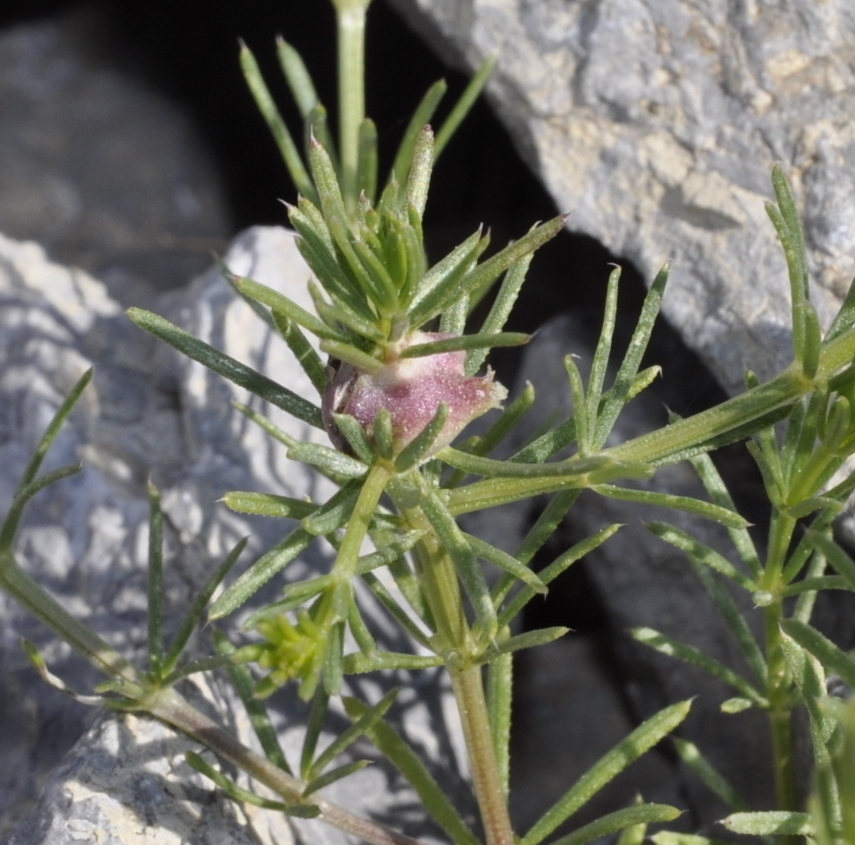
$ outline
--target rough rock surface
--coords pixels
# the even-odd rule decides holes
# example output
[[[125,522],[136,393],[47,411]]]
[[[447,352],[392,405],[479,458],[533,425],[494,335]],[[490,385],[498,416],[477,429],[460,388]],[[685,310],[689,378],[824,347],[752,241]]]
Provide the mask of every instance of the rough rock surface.
[[[721,0],[701,4],[679,0],[599,0],[571,3],[555,0],[392,0],[394,6],[448,58],[471,70],[492,54],[500,56],[488,94],[529,164],[550,191],[560,210],[572,212],[567,226],[601,240],[615,254],[634,263],[649,281],[667,258],[673,263],[664,312],[730,392],[741,391],[745,366],[769,377],[790,362],[788,292],[783,256],[762,206],[771,195],[769,172],[774,161],[783,161],[802,204],[818,309],[826,321],[855,272],[855,175],[851,166],[855,141],[850,117],[855,107],[855,72],[850,60],[855,36],[855,12],[848,0],[733,3]]]
[[[0,125],[0,232],[17,239],[36,239],[55,261],[81,267],[96,275],[124,305],[138,304],[148,292],[184,284],[208,265],[210,250],[225,248],[230,231],[224,197],[214,165],[188,118],[174,105],[119,66],[103,17],[96,5],[79,6],[65,13],[12,26],[0,32],[0,114],[7,116]]]
[[[183,608],[218,560],[244,535],[253,539],[240,567],[279,540],[287,529],[277,521],[245,519],[216,503],[227,489],[271,490],[323,500],[331,493],[327,482],[286,459],[285,451],[230,406],[233,399],[247,401],[248,395],[136,330],[99,282],[83,273],[50,263],[37,245],[2,239],[0,248],[0,512],[5,512],[28,457],[60,401],[86,368],[95,363],[96,377],[56,442],[46,469],[83,459],[85,472],[43,491],[28,510],[15,546],[22,565],[69,609],[126,654],[142,656],[145,642],[146,480],[150,475],[161,490],[166,524],[166,615],[177,626]],[[19,646],[21,635],[37,643],[52,671],[83,693],[99,678],[2,593],[0,659],[5,681],[0,696],[0,814],[6,831],[33,800],[43,779],[84,730],[87,710],[35,677]],[[106,841],[134,841],[139,832],[115,833],[121,823],[174,832],[188,830],[186,843],[224,842],[225,832],[190,823],[187,807],[140,793],[129,814],[117,810],[135,782],[132,770],[141,763],[122,737],[137,735],[136,723],[100,719],[62,770],[50,779],[46,794],[9,842],[64,843],[59,830],[84,831],[103,821]],[[312,390],[283,343],[274,343],[267,329],[214,269],[181,294],[162,300],[159,312],[309,398]],[[290,234],[280,229],[254,229],[237,240],[224,259],[235,272],[283,287],[307,306],[306,271]],[[396,704],[399,721],[438,767],[456,755],[455,730],[447,728],[444,693],[430,673]],[[377,764],[330,788],[329,798],[377,819],[404,814],[414,833],[422,828],[407,808],[415,798],[392,772]],[[299,754],[300,703],[284,695],[275,710],[287,754]],[[251,834],[266,842],[288,842],[288,826],[274,814],[258,813]],[[328,568],[328,552],[315,545],[291,565],[294,576]],[[147,767],[154,742],[181,749],[163,728],[145,728],[147,738],[132,741]],[[329,827],[306,821],[306,838],[331,844],[345,840]],[[218,690],[221,708],[245,737],[248,732],[226,691]],[[296,436],[326,436],[273,412],[269,416]],[[368,699],[403,679],[391,677],[356,685]],[[219,806],[203,783],[186,800]],[[218,809],[216,817],[230,830],[236,816]],[[116,789],[100,790],[106,765]],[[384,627],[390,648],[405,647]],[[161,778],[163,762],[142,779]],[[73,800],[81,788],[87,790],[87,801]]]

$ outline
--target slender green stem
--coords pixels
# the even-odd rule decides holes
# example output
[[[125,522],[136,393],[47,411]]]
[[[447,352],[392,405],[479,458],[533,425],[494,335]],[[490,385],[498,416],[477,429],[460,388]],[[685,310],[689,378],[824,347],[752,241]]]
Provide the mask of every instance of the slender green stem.
[[[453,690],[460,714],[464,736],[469,754],[473,784],[485,831],[487,845],[514,845],[515,839],[508,812],[506,795],[496,758],[480,667],[474,666],[460,668],[450,665],[449,669]]]
[[[365,115],[365,96],[364,83],[365,69],[364,46],[366,12],[371,0],[333,0],[337,16],[339,95],[339,105],[342,193],[349,213],[355,213],[358,197],[359,134]]]
[[[767,696],[772,742],[774,774],[777,806],[779,810],[799,811],[799,804],[794,754],[792,722],[793,712],[792,686],[782,646],[781,622],[783,617],[783,600],[779,594],[784,585],[781,577],[796,524],[795,520],[785,514],[775,513],[771,524],[767,562],[761,585],[776,598],[763,610],[767,664]],[[779,845],[797,845],[799,838],[782,836]]]
[[[779,810],[800,811],[797,787],[793,743],[791,686],[781,644],[782,601],[777,600],[764,609],[764,622],[766,637],[768,672],[768,688],[767,693],[772,740],[774,773],[777,805]],[[781,837],[780,845],[797,845],[799,837]]]
[[[356,575],[356,568],[363,541],[367,535],[370,524],[376,512],[379,501],[389,483],[392,473],[383,463],[378,462],[371,466],[349,521],[336,558],[335,571],[337,577],[350,583]]]

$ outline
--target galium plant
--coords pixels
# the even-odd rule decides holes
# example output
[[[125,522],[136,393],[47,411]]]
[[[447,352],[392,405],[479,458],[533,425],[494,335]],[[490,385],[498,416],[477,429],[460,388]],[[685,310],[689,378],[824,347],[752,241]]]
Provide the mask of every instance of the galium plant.
[[[330,446],[299,442],[248,406],[239,409],[289,448],[289,456],[335,481],[337,492],[326,501],[307,501],[254,491],[225,492],[229,508],[288,521],[284,538],[220,590],[246,544],[241,542],[212,573],[171,642],[164,641],[160,505],[156,488],[151,487],[148,665],[133,665],[67,612],[20,568],[13,543],[24,507],[41,489],[80,469],[74,466],[39,475],[44,455],[90,378],[85,376],[62,406],[26,470],[0,532],[0,585],[106,674],[108,680],[95,691],[103,706],[138,710],[169,723],[279,797],[271,799],[241,788],[196,753],[187,759],[231,796],[294,816],[315,817],[374,845],[413,842],[406,836],[324,799],[323,788],[365,764],[340,760],[359,738],[367,738],[403,773],[449,841],[462,845],[540,845],[620,771],[679,726],[691,704],[678,701],[646,721],[599,761],[523,834],[514,831],[508,811],[513,653],[564,636],[564,627],[517,633],[511,624],[529,600],[620,528],[611,524],[561,554],[537,574],[530,563],[585,488],[610,497],[661,504],[718,521],[729,528],[740,562],[734,563],[667,524],[650,526],[664,539],[685,549],[728,620],[755,676],[750,680],[655,631],[636,631],[638,639],[705,667],[737,689],[726,710],[757,706],[769,712],[780,807],[773,813],[735,813],[727,822],[734,831],[787,837],[809,833],[824,844],[852,840],[852,713],[825,700],[826,672],[834,672],[855,687],[855,663],[809,626],[814,597],[821,589],[855,589],[855,564],[833,540],[830,525],[855,484],[852,476],[828,486],[855,449],[855,295],[851,294],[824,336],[809,298],[803,240],[792,194],[780,167],[772,174],[778,204],[768,207],[789,261],[795,360],[783,373],[712,409],[611,448],[604,446],[622,409],[657,376],[657,368],[639,369],[667,281],[667,267],[655,278],[614,381],[606,385],[618,297],[619,269],[609,277],[603,327],[587,384],[571,358],[565,360],[574,411],[504,461],[489,456],[535,402],[531,388],[502,408],[507,393],[484,363],[490,347],[525,343],[527,337],[502,330],[536,249],[563,229],[562,216],[541,224],[483,261],[490,237],[479,230],[434,265],[428,264],[422,225],[433,165],[487,78],[489,63],[479,72],[436,134],[429,125],[445,87],[437,82],[418,105],[385,182],[378,181],[377,132],[364,114],[363,37],[368,0],[334,0],[339,30],[340,126],[336,145],[305,65],[293,47],[280,40],[278,58],[304,120],[304,154],[281,119],[249,50],[241,48],[242,69],[301,195],[287,212],[311,272],[312,314],[278,291],[222,269],[237,290],[289,347],[318,392],[317,401],[296,394],[147,311],[130,309],[135,323],[256,396],[329,434]],[[448,672],[467,747],[481,826],[473,830],[443,787],[385,717],[395,694],[370,703],[345,695],[351,674],[435,668]],[[758,552],[706,454],[719,445],[749,437],[774,511],[768,552]],[[250,750],[183,699],[176,684],[197,672],[226,669],[251,715],[263,753]],[[464,514],[546,493],[552,498],[513,555],[466,532],[458,520]],[[269,693],[290,682],[313,704],[298,768],[284,758],[264,703]],[[673,821],[680,809],[641,801],[550,841],[574,845],[620,831],[625,844],[643,841],[648,824]],[[626,483],[650,477],[661,465],[693,459],[711,495],[707,501],[647,491]],[[798,705],[808,709],[816,764],[815,795],[806,814],[795,791],[792,715]],[[411,652],[390,652],[377,643],[354,591],[360,579],[414,644]],[[284,577],[282,599],[249,615],[252,643],[234,645],[215,624],[247,603],[273,577]],[[757,643],[720,582],[722,576],[750,591],[765,615],[765,642]],[[322,537],[336,550],[331,570],[290,582],[286,566]],[[326,713],[337,697],[353,723],[330,744],[319,750]],[[206,618],[214,631],[214,653],[194,660],[184,656],[192,633]],[[678,746],[712,788],[734,798],[697,749]],[[502,412],[480,436],[452,445],[470,421],[497,407]],[[480,326],[471,327],[473,308],[497,284],[495,298]],[[660,830],[656,842],[694,843],[698,838]],[[27,650],[48,679],[59,684],[30,645]],[[484,574],[485,562],[502,572],[492,585]],[[784,601],[798,596],[794,612]]]

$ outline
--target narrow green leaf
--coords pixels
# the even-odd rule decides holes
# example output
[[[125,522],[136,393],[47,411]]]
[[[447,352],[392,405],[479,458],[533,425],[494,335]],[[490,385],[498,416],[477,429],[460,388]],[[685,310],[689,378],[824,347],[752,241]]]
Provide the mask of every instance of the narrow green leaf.
[[[602,448],[605,443],[601,431],[597,429],[597,418],[610,357],[616,323],[618,294],[621,268],[616,266],[609,275],[602,325],[588,380],[588,427],[591,432],[599,432],[599,436],[595,436],[592,442],[593,448]]]
[[[274,405],[317,428],[324,428],[320,408],[281,385],[191,335],[159,316],[139,308],[130,308],[127,313],[134,322],[145,330],[158,337],[189,357]]]
[[[371,300],[389,309],[394,305],[384,297],[384,291],[376,287],[362,265],[352,246],[353,235],[350,226],[350,219],[347,213],[336,173],[329,155],[320,143],[316,141],[310,147],[310,161],[312,172],[319,195],[320,207],[326,224],[341,259],[340,265],[351,276],[356,287],[364,292]]]
[[[405,472],[418,464],[429,454],[445,425],[448,415],[448,404],[441,402],[435,414],[420,433],[408,444],[401,451],[395,460],[395,471],[399,473]]]
[[[554,841],[551,845],[583,845],[596,839],[609,835],[633,825],[659,823],[672,821],[681,815],[681,811],[669,805],[655,804],[641,804],[609,813],[573,832]]]
[[[281,293],[246,277],[235,277],[235,284],[241,292],[266,305],[275,311],[279,311],[302,327],[307,329],[320,338],[327,338],[344,342],[348,339],[347,335],[336,331]]]
[[[412,302],[412,307],[418,305],[435,289],[446,284],[452,284],[463,276],[489,244],[489,237],[482,237],[482,231],[480,227],[476,232],[456,247],[422,276],[417,287],[413,289],[414,295]]]
[[[633,824],[626,827],[622,830],[616,840],[615,845],[644,845],[647,839],[648,823],[643,823]],[[637,806],[643,803],[640,795],[638,795],[635,802]]]
[[[298,233],[297,246],[298,250],[326,292],[354,316],[370,322],[375,316],[368,301],[366,292],[349,271],[339,261],[334,244],[320,212],[301,196],[298,208],[288,207],[289,220]]]
[[[589,434],[594,434],[588,430],[589,408],[588,410],[581,373],[573,360],[572,354],[564,357],[564,366],[569,378],[576,438],[578,445],[578,454],[583,458],[588,457],[594,450]]]
[[[596,456],[592,458],[558,464],[538,465],[509,464],[536,470],[531,473],[512,471],[500,480],[494,477],[470,484],[452,491],[449,500],[449,508],[455,515],[496,506],[542,494],[571,489],[586,489],[618,478],[629,479],[642,479],[650,477],[653,469],[646,464],[614,462],[604,456]],[[459,453],[454,455],[452,465],[468,470],[472,460],[485,461],[488,460],[468,455],[466,461],[457,457]],[[445,461],[446,449],[441,453]],[[561,472],[553,472],[557,466]]]
[[[282,802],[264,798],[240,787],[208,763],[196,752],[188,751],[185,756],[185,760],[190,767],[204,775],[236,801],[268,809],[289,813],[291,806],[287,805]],[[314,816],[318,815],[319,811],[315,806]]]
[[[851,329],[855,324],[855,280],[848,289],[843,301],[826,334],[824,340],[827,343],[839,337]]]
[[[300,768],[301,778],[306,779],[316,754],[317,747],[329,710],[329,695],[321,684],[317,689],[314,694],[308,719],[306,725],[306,731],[301,752]]]
[[[328,114],[326,108],[318,102],[305,118],[304,129],[304,147],[308,157],[311,153],[311,145],[315,140],[323,146],[329,156],[334,168],[339,172],[340,168],[333,138],[328,125]]]
[[[750,700],[746,698],[737,696],[728,699],[721,703],[719,707],[720,711],[725,714],[735,714],[743,712],[754,707],[754,703]]]
[[[566,635],[571,629],[561,626],[556,626],[547,628],[538,629],[514,636],[487,648],[481,657],[476,659],[476,663],[488,663],[498,656],[510,654],[523,649],[545,645],[550,643]]]
[[[315,107],[320,103],[310,75],[298,51],[281,37],[277,35],[276,42],[276,48],[278,61],[301,115],[305,119]]]
[[[273,423],[266,417],[245,404],[238,402],[233,402],[232,405],[238,411],[260,427],[273,438],[284,445],[289,448],[299,442],[297,439],[280,428]]]
[[[759,707],[765,707],[767,703],[763,695],[741,676],[725,665],[695,648],[647,627],[639,627],[631,631],[632,636],[638,641],[653,648],[663,654],[674,657],[702,669],[727,684],[752,701]]]
[[[406,183],[406,194],[408,203],[417,213],[419,217],[423,216],[427,198],[434,158],[433,152],[434,142],[434,135],[429,125],[425,125],[416,137],[412,161]]]
[[[418,138],[424,127],[430,123],[437,106],[447,90],[446,80],[437,80],[427,91],[418,105],[411,118],[404,133],[389,176],[388,182],[396,181],[400,186],[406,184],[407,176],[410,171]]]
[[[804,345],[801,357],[802,365],[805,376],[811,379],[815,377],[819,362],[822,340],[822,333],[818,315],[814,306],[807,300],[801,304],[802,319],[804,326]]]
[[[328,501],[313,513],[303,518],[302,525],[312,536],[328,535],[344,525],[349,519],[362,488],[362,479],[348,479]]]
[[[426,648],[430,649],[430,640],[405,611],[386,588],[373,573],[363,573],[363,579],[368,587],[390,614],[407,633],[417,642]],[[416,601],[412,593],[404,593],[406,598],[420,619],[424,620],[427,613],[423,601]],[[359,656],[353,656],[356,665],[363,665]],[[376,657],[378,661],[383,657]]]
[[[409,207],[407,211],[407,224],[402,223],[400,230],[406,252],[407,273],[406,278],[400,290],[399,297],[403,307],[408,310],[413,300],[414,295],[420,290],[427,272],[427,258],[424,247],[424,238],[420,219],[415,209]]]
[[[502,653],[489,663],[487,671],[487,700],[490,726],[496,760],[504,795],[508,797],[510,774],[510,736],[512,712],[513,677],[513,660],[511,654]],[[502,632],[496,639],[503,642]]]
[[[601,758],[549,809],[521,840],[521,845],[537,845],[629,765],[675,729],[687,717],[692,701],[683,701],[667,707],[646,721]]]
[[[830,563],[846,581],[851,589],[855,589],[855,561],[830,537],[821,531],[811,530],[809,536],[811,541],[822,553]]]
[[[332,626],[328,639],[325,658],[323,666],[323,684],[328,693],[332,696],[339,696],[343,683],[343,656],[345,621],[340,621]],[[315,677],[307,677],[301,686],[301,694],[305,699],[309,694],[303,695],[303,690],[310,687],[315,681]]]
[[[732,810],[748,810],[748,804],[729,782],[704,756],[695,744],[689,741],[674,736],[673,741],[682,761],[699,777],[702,782]]]
[[[209,620],[213,621],[228,615],[243,604],[277,573],[306,549],[315,537],[303,528],[299,528],[290,533],[272,549],[261,557],[221,594],[211,607],[208,614]]]
[[[464,452],[449,446],[438,454],[439,458],[450,465],[470,473],[490,478],[509,478],[534,479],[589,476],[601,471],[608,472],[613,469],[617,472],[643,472],[648,477],[650,473],[647,467],[625,465],[620,467],[604,456],[593,456],[585,458],[574,457],[567,460],[545,464],[533,464],[491,459]]]
[[[373,438],[378,452],[383,459],[388,461],[392,459],[394,454],[394,437],[391,416],[387,408],[381,408],[377,413],[374,421],[373,432]]]
[[[792,618],[806,624],[810,621],[818,594],[809,590],[798,597],[795,608],[790,614]],[[802,580],[811,581],[822,576],[827,570],[827,561],[824,555],[816,548],[810,556],[810,563],[805,572]],[[824,515],[814,521],[814,527],[823,519]],[[807,540],[807,533],[802,537],[802,541]],[[823,530],[821,527],[816,530]]]
[[[319,776],[306,785],[303,792],[304,797],[308,797],[312,794],[343,778],[355,773],[370,764],[371,760],[359,760],[344,764]]]
[[[397,289],[382,259],[363,241],[355,239],[352,243],[352,248],[359,259],[363,269],[371,279],[374,290],[378,292],[377,303],[383,305],[389,313],[397,312],[399,307]]]
[[[547,594],[547,587],[532,570],[507,553],[473,535],[467,534],[464,535],[472,550],[477,556],[509,573],[530,587],[537,593],[543,595]]]
[[[367,465],[371,464],[376,457],[375,451],[361,423],[352,416],[347,414],[333,414],[333,420],[351,447],[356,457]]]
[[[822,665],[832,673],[839,675],[844,682],[851,688],[855,688],[855,661],[828,639],[814,628],[804,623],[791,619],[782,621],[782,626],[785,632],[803,648],[819,660]]]
[[[271,721],[266,707],[262,701],[255,696],[255,681],[248,666],[231,663],[228,668],[230,678],[247,712],[254,731],[265,754],[270,761],[288,774],[292,773],[278,739],[277,733]],[[231,657],[237,651],[223,633],[214,629],[214,641],[218,652]]]
[[[661,376],[662,370],[660,366],[656,365],[644,369],[635,376],[627,394],[627,402],[631,401],[653,383],[657,378]]]
[[[393,689],[386,693],[378,703],[370,707],[349,726],[345,731],[329,744],[325,750],[315,759],[308,771],[307,779],[313,780],[317,778],[332,761],[372,728],[380,721],[394,702],[398,694],[399,689]]]
[[[198,673],[215,671],[229,666],[235,658],[223,654],[219,654],[195,659],[183,664],[179,667],[164,675],[162,682],[165,686],[171,686]],[[243,655],[238,655],[236,659],[241,660]]]
[[[782,590],[779,594],[783,597],[788,597],[808,592],[816,592],[828,590],[847,590],[851,591],[855,589],[847,580],[840,576],[821,576],[823,577],[808,578],[791,584]]]
[[[243,73],[257,106],[270,130],[298,192],[312,199],[315,195],[315,190],[295,143],[282,118],[264,81],[256,60],[245,44],[241,44],[240,62]]]
[[[659,312],[669,273],[669,266],[667,263],[658,273],[646,295],[636,327],[616,377],[613,387],[602,396],[601,406],[594,437],[594,442],[605,443],[619,415],[627,401],[644,354],[647,348],[654,325]]]
[[[495,65],[498,57],[494,55],[487,58],[472,78],[437,133],[434,154],[434,160],[438,159],[440,154],[461,123],[484,88]]]
[[[811,817],[805,813],[785,811],[763,811],[759,812],[743,812],[731,814],[719,823],[734,833],[757,836],[770,835],[810,836],[813,832]]]
[[[378,137],[376,125],[371,119],[365,118],[360,125],[359,130],[358,186],[360,193],[373,203],[376,197],[378,178]]]
[[[479,334],[496,334],[502,331],[518,296],[519,291],[525,280],[533,255],[529,254],[518,260],[508,269],[490,310],[481,327]],[[486,348],[478,350],[472,350],[467,357],[465,373],[470,376],[476,374],[486,359],[487,351]]]
[[[88,368],[66,396],[53,416],[40,440],[21,477],[14,498],[18,498],[22,491],[34,481],[43,463],[45,457],[60,430],[93,377],[93,368]]]
[[[331,472],[347,478],[355,478],[363,476],[368,470],[367,465],[336,450],[319,444],[305,442],[292,447],[288,452],[288,458],[314,466],[326,472]]]
[[[68,477],[78,474],[83,469],[80,464],[64,466],[46,473],[28,484],[20,488],[10,507],[0,530],[0,553],[9,552],[12,546],[19,522],[27,503],[42,490],[54,483]]]
[[[249,538],[243,538],[237,543],[220,564],[212,573],[194,599],[173,639],[168,652],[163,660],[162,667],[163,674],[171,673],[175,668],[194,630],[201,626],[206,608],[213,594],[233,567],[246,547]]]
[[[327,384],[327,372],[324,364],[295,321],[278,311],[272,311],[271,315],[275,326],[278,332],[284,339],[319,395],[323,395]]]
[[[712,501],[716,504],[736,513],[737,509],[724,482],[709,455],[701,455],[692,459],[692,463]],[[728,528],[728,533],[741,559],[755,581],[763,575],[763,567],[750,534],[746,527],[740,528]]]
[[[419,540],[425,535],[426,531],[422,529],[418,529],[401,534],[391,531],[373,531],[371,536],[378,550],[365,555],[361,555],[355,568],[355,573],[361,575],[385,565],[391,565],[414,547]]]
[[[520,259],[533,252],[563,230],[566,216],[561,215],[532,229],[528,233],[499,252],[465,275],[455,284],[444,283],[434,289],[417,304],[413,308],[410,314],[411,323],[414,328],[420,326],[464,296],[486,291],[495,279]]]
[[[347,624],[356,643],[362,653],[367,655],[375,653],[377,649],[377,644],[363,619],[359,608],[354,601],[350,606],[348,616]]]
[[[781,165],[776,163],[772,169],[772,182],[779,208],[789,236],[789,243],[783,244],[788,253],[787,257],[794,289],[793,294],[794,303],[809,296],[807,270],[806,251],[801,219],[791,186]]]
[[[440,332],[452,335],[462,335],[465,330],[466,323],[469,311],[470,300],[468,295],[464,295],[459,299],[449,305],[441,314],[439,328]]]
[[[647,524],[648,530],[656,536],[683,551],[693,559],[718,572],[749,592],[755,592],[758,588],[757,583],[739,570],[728,560],[718,552],[700,541],[687,532],[674,526],[656,521]]]
[[[827,696],[827,682],[826,675],[819,660],[790,637],[782,637],[782,648],[788,668],[809,714],[814,758],[818,768],[830,763],[829,750],[829,743],[838,723],[820,702]]]
[[[346,674],[359,674],[371,672],[381,672],[401,670],[416,671],[441,666],[445,663],[442,658],[437,656],[411,654],[382,651],[377,651],[369,654],[357,652],[346,655],[344,661],[344,670]]]
[[[271,494],[242,491],[231,491],[224,494],[222,501],[229,509],[235,512],[281,518],[286,518],[299,520],[313,513],[318,509],[318,505],[305,500]]]
[[[762,651],[751,629],[727,588],[721,581],[715,570],[689,555],[689,562],[712,598],[738,643],[760,686],[765,686],[768,674],[767,665]]]
[[[508,459],[510,461],[522,463],[542,463],[576,441],[576,422],[573,416],[562,422],[554,428],[537,437]]]
[[[348,363],[360,371],[365,373],[378,374],[383,368],[384,364],[378,359],[356,347],[351,344],[328,340],[322,340],[320,346],[321,350],[334,359]]]
[[[574,563],[593,551],[613,535],[621,526],[617,524],[613,524],[586,538],[568,549],[550,564],[538,573],[540,580],[547,585],[561,574]],[[524,607],[537,594],[531,587],[525,586],[517,591],[498,616],[500,628],[509,625],[512,620],[517,617]],[[502,581],[493,592],[494,602],[500,602],[506,595],[511,586]]]
[[[394,729],[385,722],[380,722],[369,730],[367,735],[372,742],[402,774],[413,787],[431,816],[456,845],[479,845],[479,841],[466,824],[463,819],[427,769],[419,756],[411,749]],[[345,708],[352,720],[358,718],[368,710],[367,705],[350,698],[344,700]]]

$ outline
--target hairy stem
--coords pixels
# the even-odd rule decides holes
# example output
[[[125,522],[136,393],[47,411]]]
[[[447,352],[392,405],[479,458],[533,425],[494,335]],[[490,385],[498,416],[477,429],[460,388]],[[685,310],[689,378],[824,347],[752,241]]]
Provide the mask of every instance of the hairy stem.
[[[486,836],[486,845],[514,845],[515,839],[508,812],[506,796],[500,771],[497,762],[481,674],[480,666],[470,666],[460,669],[450,666],[449,670],[471,764],[473,784]]]
[[[782,646],[781,621],[783,617],[783,600],[778,596],[782,587],[781,577],[796,523],[794,519],[778,512],[773,518],[770,530],[769,550],[766,567],[761,586],[776,598],[764,610],[764,623],[768,671],[768,684],[767,693],[773,753],[773,762],[777,805],[779,810],[799,811],[799,803],[794,754],[792,723],[793,709],[792,686]],[[797,845],[799,838],[782,836],[779,845]]]

